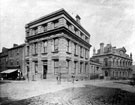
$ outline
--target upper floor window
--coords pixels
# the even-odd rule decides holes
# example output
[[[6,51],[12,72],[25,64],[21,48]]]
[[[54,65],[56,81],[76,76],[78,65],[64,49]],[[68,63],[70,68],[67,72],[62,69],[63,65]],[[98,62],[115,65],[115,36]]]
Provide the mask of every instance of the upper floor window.
[[[58,52],[59,46],[59,39],[57,38],[55,39],[53,39],[52,42],[52,52]]]
[[[35,42],[32,46],[32,54],[35,55],[36,55],[38,51],[37,52],[38,48],[38,44],[36,43]]]
[[[47,53],[47,49],[48,43],[47,41],[43,41],[42,43],[42,47],[41,52],[43,53]]]
[[[67,40],[67,52],[70,53],[71,53],[71,41],[69,40]]]
[[[83,49],[84,48],[80,47],[80,56],[83,57]]]
[[[41,33],[44,32],[44,27],[42,26],[38,26],[37,31],[37,33]]]
[[[28,45],[26,51],[27,49],[26,54],[28,57],[29,55],[29,47]]]
[[[79,54],[79,45],[75,43],[74,46],[74,53],[77,57]]]
[[[34,29],[30,29],[29,34],[29,36],[37,34],[36,33],[36,31]]]

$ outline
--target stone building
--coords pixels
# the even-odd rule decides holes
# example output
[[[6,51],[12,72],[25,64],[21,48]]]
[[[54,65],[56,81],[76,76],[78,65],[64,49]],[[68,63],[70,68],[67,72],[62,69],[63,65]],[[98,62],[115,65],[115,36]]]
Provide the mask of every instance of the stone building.
[[[1,53],[0,54],[0,72],[1,72],[7,69],[7,65],[8,55],[8,49],[7,48],[3,48]]]
[[[23,75],[24,73],[24,63],[25,59],[24,61],[25,58],[24,53],[25,55],[24,50],[25,44],[21,44],[21,45],[14,44],[12,48],[8,49],[8,58],[7,65],[7,69],[19,69],[19,70]]]
[[[120,48],[113,47],[111,44],[107,44],[104,48],[104,43],[100,43],[100,49],[97,50],[97,53],[95,49],[93,51],[93,55],[92,59],[94,59],[99,62],[102,63],[103,67],[102,69],[104,73],[104,76],[108,78],[127,78],[131,77],[132,71],[131,67],[132,65],[132,54],[130,54],[130,57],[127,53],[126,55],[126,49],[124,47]]]
[[[92,59],[90,59],[89,64],[90,62],[89,73],[90,79],[94,79],[99,78],[103,76],[102,65],[102,64]]]
[[[26,24],[26,34],[25,63],[25,75],[31,80],[46,79],[51,78],[55,78],[58,76],[56,75],[61,75],[61,78],[70,78],[73,74],[77,78],[84,78],[88,75],[89,63],[89,53],[91,45],[89,44],[90,38],[90,34],[81,26],[80,21],[81,18],[77,15],[76,17],[76,21],[63,9],[61,9],[57,11]]]
[[[16,70],[23,75],[24,73],[24,60],[25,62],[24,57],[25,57],[24,54],[25,54],[24,52],[24,48],[25,44],[20,45],[14,44],[13,47],[8,49],[6,48],[3,49],[2,53],[0,53],[0,72],[3,73],[8,73],[8,74],[16,71]]]

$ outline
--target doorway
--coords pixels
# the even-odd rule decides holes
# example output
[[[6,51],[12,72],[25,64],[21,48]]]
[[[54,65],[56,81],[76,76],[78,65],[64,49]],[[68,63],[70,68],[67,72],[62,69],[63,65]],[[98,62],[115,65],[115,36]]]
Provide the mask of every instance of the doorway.
[[[107,77],[108,76],[108,72],[106,70],[105,72],[105,76]]]
[[[47,65],[43,65],[43,79],[47,79]]]

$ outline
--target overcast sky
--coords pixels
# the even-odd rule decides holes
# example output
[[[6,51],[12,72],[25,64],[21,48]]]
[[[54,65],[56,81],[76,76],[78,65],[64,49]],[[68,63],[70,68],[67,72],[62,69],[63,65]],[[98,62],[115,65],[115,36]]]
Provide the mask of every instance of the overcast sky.
[[[81,23],[82,25],[91,35],[90,43],[92,44],[91,53],[92,55],[93,48],[94,46],[97,50],[99,47],[99,45],[102,41],[106,44],[110,43],[118,48],[123,46],[127,49],[127,53],[130,54],[132,51],[134,60],[135,60],[135,0],[0,0],[0,52],[3,46],[9,48],[13,46],[13,43],[21,44],[24,43],[25,39],[25,24],[33,20],[50,13],[59,9],[64,8],[73,18],[78,14],[80,15],[81,19]]]

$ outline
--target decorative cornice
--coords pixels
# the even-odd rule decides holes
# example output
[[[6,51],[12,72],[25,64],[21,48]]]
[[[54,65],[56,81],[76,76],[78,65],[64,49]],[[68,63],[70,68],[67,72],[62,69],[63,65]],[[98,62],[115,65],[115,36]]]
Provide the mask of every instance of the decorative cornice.
[[[69,19],[76,25],[86,34],[89,36],[91,35],[78,23],[63,9],[61,9],[59,10],[47,15],[35,20],[30,22],[31,23],[26,24],[25,28],[26,26],[26,28],[33,25],[41,22],[49,19],[57,16],[63,14]]]

